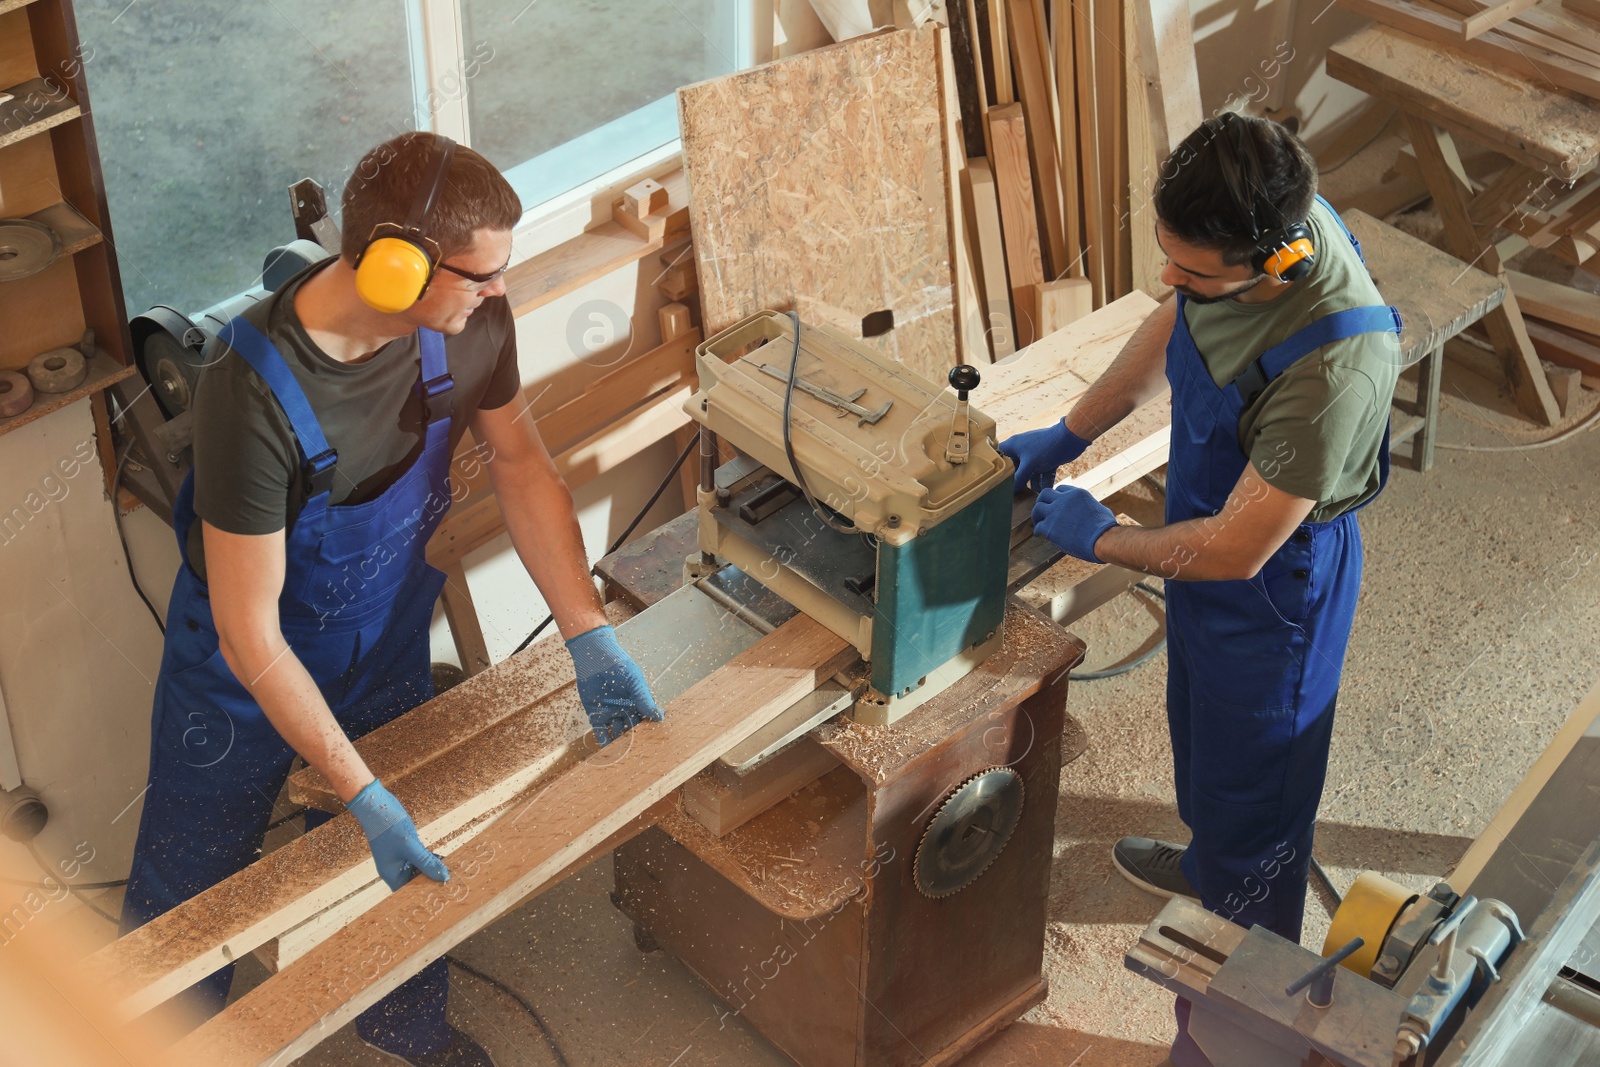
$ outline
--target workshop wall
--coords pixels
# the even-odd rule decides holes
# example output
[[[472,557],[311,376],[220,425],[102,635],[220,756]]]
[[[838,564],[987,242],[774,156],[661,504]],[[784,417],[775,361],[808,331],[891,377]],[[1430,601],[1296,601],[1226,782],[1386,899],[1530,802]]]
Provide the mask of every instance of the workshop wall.
[[[76,858],[86,864],[76,880],[98,880],[125,876],[129,861],[147,769],[149,716],[162,636],[131,585],[116,534],[97,447],[90,400],[84,399],[9,432],[0,442],[5,459],[0,465],[0,680],[22,780],[41,794],[51,818],[36,846],[49,863]],[[150,596],[164,606],[175,565],[156,579]],[[160,559],[160,545],[149,541],[150,559]]]
[[[1237,108],[1283,121],[1297,119],[1300,136],[1316,149],[1360,111],[1368,98],[1364,94],[1327,76],[1324,61],[1328,47],[1370,21],[1326,0],[1192,0],[1193,31],[1204,115]]]

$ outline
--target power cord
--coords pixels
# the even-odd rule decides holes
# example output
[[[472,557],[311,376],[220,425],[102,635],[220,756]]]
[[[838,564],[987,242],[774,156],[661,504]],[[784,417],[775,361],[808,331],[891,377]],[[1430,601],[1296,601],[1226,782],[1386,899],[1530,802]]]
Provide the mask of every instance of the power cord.
[[[135,573],[128,544],[123,530],[122,513],[118,496],[118,492],[124,471],[132,450],[131,442],[125,449],[117,464],[110,488],[111,503],[113,510],[114,522],[131,582],[137,594],[146,607],[161,633],[166,634],[164,623],[140,584]]]
[[[119,919],[109,914],[81,891],[84,887],[68,882],[58,883],[63,886],[86,907],[115,927],[120,925]],[[37,865],[46,872],[50,871],[51,867],[32,841],[27,841],[25,846]]]
[[[698,435],[693,435],[649,499],[618,538],[611,545],[604,555],[609,555],[619,549],[626,540],[642,521],[672,481],[698,443]],[[554,619],[552,612],[513,650],[513,655],[524,651]],[[589,574],[594,575],[597,571],[591,566]]]
[[[489,985],[516,1001],[537,1026],[553,1056],[561,1067],[571,1067],[552,1030],[534,1005],[513,989],[491,976],[481,971],[454,955],[447,954],[444,958],[453,966]]]
[[[1125,674],[1149,662],[1167,647],[1167,637],[1163,636],[1156,645],[1129,662],[1107,669],[1089,672],[1073,672],[1068,675],[1069,681],[1087,681],[1100,680]],[[1141,581],[1132,587],[1152,595],[1165,602],[1164,592]]]
[[[792,408],[800,351],[801,324],[798,314],[791,310],[787,314],[794,326],[794,341],[790,365],[785,388],[782,421],[783,444],[786,458],[795,476],[796,484],[815,513],[828,527],[838,532],[848,534],[863,533],[853,524],[843,524],[830,517],[810,491],[794,451],[792,441]]]

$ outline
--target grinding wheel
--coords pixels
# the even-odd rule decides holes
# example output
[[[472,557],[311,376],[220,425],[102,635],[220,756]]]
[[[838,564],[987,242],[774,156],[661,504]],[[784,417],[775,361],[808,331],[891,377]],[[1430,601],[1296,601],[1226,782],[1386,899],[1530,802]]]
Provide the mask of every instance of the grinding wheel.
[[[27,374],[35,390],[42,393],[66,393],[77,387],[87,376],[87,364],[81,352],[74,348],[63,347],[46,351],[34,357],[28,365]]]
[[[32,404],[33,391],[27,376],[14,371],[0,371],[0,417],[12,417],[20,414]]]
[[[0,282],[12,281],[41,272],[54,261],[60,249],[59,236],[47,226],[29,219],[0,219]]]

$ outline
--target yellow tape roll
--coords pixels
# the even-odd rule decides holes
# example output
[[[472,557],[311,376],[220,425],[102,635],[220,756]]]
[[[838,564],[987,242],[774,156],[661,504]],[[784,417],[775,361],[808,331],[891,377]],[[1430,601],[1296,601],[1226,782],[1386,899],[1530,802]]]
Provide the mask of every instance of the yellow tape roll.
[[[1321,953],[1326,958],[1358,936],[1364,939],[1364,946],[1345,959],[1341,965],[1367,978],[1376,962],[1384,940],[1398,915],[1416,895],[1406,888],[1379,874],[1369,871],[1359,875],[1334,915]]]

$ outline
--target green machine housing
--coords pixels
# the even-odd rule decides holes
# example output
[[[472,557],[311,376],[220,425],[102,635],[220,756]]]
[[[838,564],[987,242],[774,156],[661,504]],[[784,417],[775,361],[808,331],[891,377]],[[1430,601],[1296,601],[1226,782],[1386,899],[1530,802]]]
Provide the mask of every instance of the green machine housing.
[[[1012,467],[994,447],[994,422],[941,385],[825,327],[802,326],[789,438],[807,490],[855,532],[842,533],[825,523],[801,490],[784,448],[784,395],[796,344],[792,320],[783,314],[761,311],[707,340],[697,348],[699,387],[685,408],[703,427],[735,446],[741,457],[717,471],[714,486],[700,492],[699,544],[702,551],[732,563],[853,644],[869,665],[869,687],[854,708],[858,721],[889,723],[963,676],[997,646],[1001,638],[1012,508]]]

